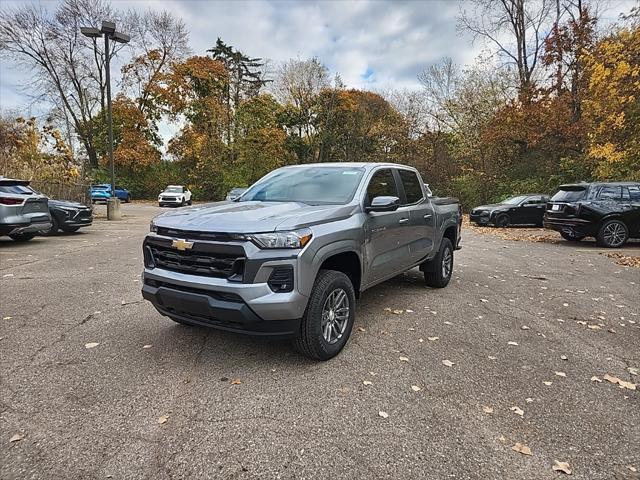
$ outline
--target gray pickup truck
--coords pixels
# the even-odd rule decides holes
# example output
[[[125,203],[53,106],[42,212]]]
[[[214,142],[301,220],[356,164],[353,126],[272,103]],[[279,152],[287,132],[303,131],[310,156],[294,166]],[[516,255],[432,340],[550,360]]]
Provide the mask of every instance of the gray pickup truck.
[[[296,349],[312,359],[326,360],[338,354],[348,340],[354,323],[356,300],[364,290],[417,266],[422,270],[427,286],[442,288],[448,284],[452,275],[454,250],[459,246],[461,215],[457,200],[429,198],[419,174],[414,168],[395,164],[371,163],[328,163],[283,167],[265,176],[235,200],[178,209],[155,217],[144,241],[143,297],[151,302],[160,313],[181,324],[206,326],[242,333],[293,338]]]

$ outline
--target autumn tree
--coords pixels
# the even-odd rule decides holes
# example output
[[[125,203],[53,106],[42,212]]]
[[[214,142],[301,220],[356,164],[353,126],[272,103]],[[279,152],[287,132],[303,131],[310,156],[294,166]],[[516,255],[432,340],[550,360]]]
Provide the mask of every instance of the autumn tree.
[[[619,179],[640,180],[640,24],[631,21],[629,27],[623,27],[599,41],[595,47],[585,58],[586,68],[589,81],[584,101],[585,109],[584,114],[589,127],[588,155],[595,177],[601,179]]]

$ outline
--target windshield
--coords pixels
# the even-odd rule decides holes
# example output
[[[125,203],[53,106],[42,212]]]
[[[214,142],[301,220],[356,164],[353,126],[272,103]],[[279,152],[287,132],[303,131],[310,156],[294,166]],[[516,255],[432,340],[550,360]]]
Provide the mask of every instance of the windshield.
[[[515,197],[509,198],[505,200],[502,202],[503,204],[516,205],[520,204],[526,197],[527,196],[517,196]]]
[[[301,167],[281,169],[264,177],[251,187],[238,201],[295,202],[305,203],[311,205],[334,204],[346,204],[352,199],[364,173],[364,169],[351,167],[325,167]]]
[[[164,191],[164,192],[169,193],[182,193],[182,187],[175,187],[171,186],[173,187],[167,187]]]
[[[94,185],[90,187],[95,190],[110,190],[110,186],[98,185]]]
[[[582,187],[575,187],[573,188],[562,189],[555,194],[551,199],[551,201],[566,202],[571,202],[575,201],[580,200],[584,197],[586,192],[586,188]]]

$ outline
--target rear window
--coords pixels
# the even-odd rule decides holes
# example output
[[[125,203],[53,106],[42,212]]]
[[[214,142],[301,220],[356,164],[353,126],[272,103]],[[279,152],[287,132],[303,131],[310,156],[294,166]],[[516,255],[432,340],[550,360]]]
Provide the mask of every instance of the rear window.
[[[423,198],[422,183],[419,179],[416,173],[408,170],[400,169],[399,172],[405,192],[406,196],[406,200],[407,204],[411,204],[416,203]]]
[[[571,202],[580,200],[584,198],[586,194],[586,188],[574,187],[575,188],[562,189],[555,194],[551,199],[551,201],[566,202]]]
[[[13,194],[23,194],[30,195],[36,192],[31,187],[23,185],[0,185],[0,193]]]

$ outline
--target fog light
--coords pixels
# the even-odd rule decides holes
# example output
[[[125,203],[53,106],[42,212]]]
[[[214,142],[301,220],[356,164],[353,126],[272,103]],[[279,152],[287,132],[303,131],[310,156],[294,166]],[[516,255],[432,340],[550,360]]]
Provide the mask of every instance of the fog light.
[[[277,293],[282,292],[291,292],[293,289],[293,266],[283,266],[274,268],[268,280],[268,284],[272,291]]]

